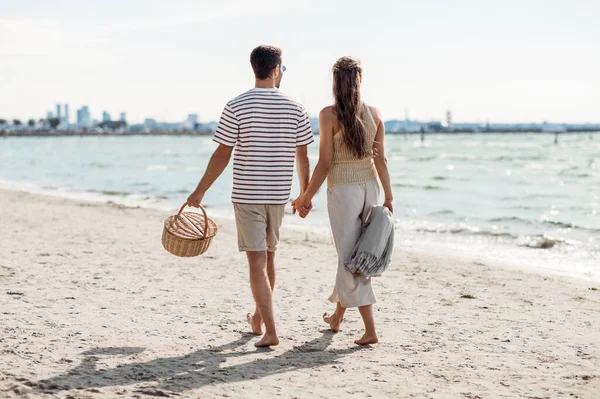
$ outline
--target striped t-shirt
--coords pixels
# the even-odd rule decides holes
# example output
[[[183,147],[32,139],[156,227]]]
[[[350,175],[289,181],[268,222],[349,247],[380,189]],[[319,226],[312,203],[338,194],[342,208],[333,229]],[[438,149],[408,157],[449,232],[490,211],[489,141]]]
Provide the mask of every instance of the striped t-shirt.
[[[230,101],[225,107],[213,138],[217,143],[236,148],[234,153],[232,202],[244,204],[270,204],[277,205],[287,203],[290,197],[294,167],[296,147],[311,144],[314,140],[309,119],[305,110],[301,104],[275,88],[254,88]]]

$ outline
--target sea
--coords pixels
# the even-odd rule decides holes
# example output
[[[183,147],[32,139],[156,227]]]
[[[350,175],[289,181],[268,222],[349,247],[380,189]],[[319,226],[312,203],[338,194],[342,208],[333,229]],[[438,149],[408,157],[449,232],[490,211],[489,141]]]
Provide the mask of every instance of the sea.
[[[541,133],[503,134],[427,134],[423,142],[418,135],[387,135],[386,149],[395,199],[396,246],[406,250],[470,259],[474,266],[495,262],[544,273],[566,275],[600,282],[600,133],[561,134],[556,144],[554,135]],[[67,137],[0,137],[0,189],[16,190],[83,200],[173,211],[183,204],[200,179],[216,144],[207,136],[71,136]],[[233,218],[230,196],[232,185],[231,165],[205,196],[205,204],[210,214],[220,218]],[[305,221],[293,215],[286,216],[286,224],[316,232],[327,232],[326,188],[322,187],[314,202],[314,210]],[[309,148],[312,168],[318,160],[318,142]],[[292,196],[299,194],[295,181]]]

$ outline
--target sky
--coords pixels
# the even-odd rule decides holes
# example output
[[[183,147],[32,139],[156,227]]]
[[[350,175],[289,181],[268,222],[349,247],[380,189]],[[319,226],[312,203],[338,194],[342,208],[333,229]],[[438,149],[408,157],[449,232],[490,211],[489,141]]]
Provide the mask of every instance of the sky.
[[[282,48],[286,70],[281,89],[304,103],[309,115],[318,115],[321,108],[332,103],[331,68],[336,59],[347,54],[359,58],[364,68],[362,94],[364,101],[379,107],[385,119],[443,120],[448,109],[456,122],[600,122],[600,2],[595,0],[502,0],[372,0],[366,1],[290,0],[0,0],[0,118],[39,119],[55,109],[55,103],[69,103],[72,122],[77,108],[87,104],[96,120],[106,110],[115,119],[124,111],[130,124],[152,118],[163,121],[183,121],[189,113],[198,113],[201,121],[217,120],[227,101],[255,85],[248,55],[258,44],[271,44]]]

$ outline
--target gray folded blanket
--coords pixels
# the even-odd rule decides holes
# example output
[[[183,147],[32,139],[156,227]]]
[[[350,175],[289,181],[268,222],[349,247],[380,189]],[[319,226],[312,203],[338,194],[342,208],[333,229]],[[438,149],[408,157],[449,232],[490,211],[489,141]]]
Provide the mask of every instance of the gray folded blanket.
[[[351,253],[351,258],[345,265],[346,269],[355,274],[362,274],[368,277],[380,276],[390,266],[394,245],[394,222],[392,213],[386,207],[380,206],[374,206],[367,221],[363,226],[361,236],[355,245]]]

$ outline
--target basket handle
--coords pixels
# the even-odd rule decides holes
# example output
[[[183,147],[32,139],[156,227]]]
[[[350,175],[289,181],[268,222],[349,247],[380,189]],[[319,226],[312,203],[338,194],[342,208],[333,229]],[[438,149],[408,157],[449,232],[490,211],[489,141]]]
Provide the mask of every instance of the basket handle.
[[[200,205],[199,207],[201,210],[203,214],[204,218],[204,228],[203,232],[205,236],[208,236],[208,219],[207,214],[204,208]],[[181,207],[177,215],[179,217],[183,211],[189,205],[186,201]]]

